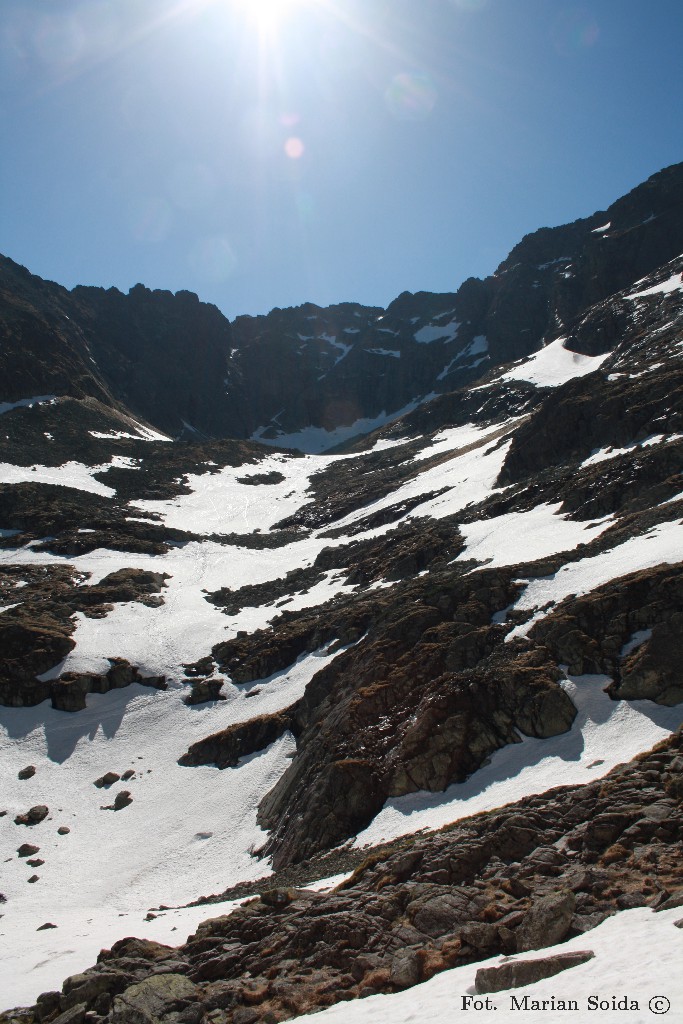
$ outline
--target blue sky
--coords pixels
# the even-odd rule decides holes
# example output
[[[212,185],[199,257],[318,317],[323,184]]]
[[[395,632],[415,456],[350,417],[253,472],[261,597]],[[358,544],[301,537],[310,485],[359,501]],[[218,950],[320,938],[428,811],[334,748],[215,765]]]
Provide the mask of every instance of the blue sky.
[[[490,274],[522,235],[541,226],[564,223],[602,208],[662,167],[682,159],[683,5],[677,0],[211,0],[3,0],[0,15],[0,213],[0,251],[42,276],[66,284],[114,285],[125,291],[138,281],[155,288],[188,288],[232,317],[312,301],[322,304],[349,300],[384,306],[403,290],[453,291],[467,276]]]

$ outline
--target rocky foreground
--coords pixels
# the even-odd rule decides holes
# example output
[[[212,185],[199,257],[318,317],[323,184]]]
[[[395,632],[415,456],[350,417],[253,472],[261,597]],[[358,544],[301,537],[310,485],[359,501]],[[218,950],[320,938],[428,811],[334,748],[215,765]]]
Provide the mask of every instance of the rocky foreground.
[[[409,988],[446,969],[504,954],[514,957],[499,969],[479,972],[478,991],[493,991],[538,980],[581,963],[590,955],[590,931],[608,916],[625,909],[647,906],[659,911],[683,904],[683,730],[650,751],[589,785],[557,789],[460,822],[434,834],[413,836],[372,852],[347,881],[329,893],[285,887],[266,889],[230,914],[205,921],[184,945],[174,948],[147,940],[126,937],[101,953],[93,968],[65,980],[61,992],[44,992],[33,1007],[0,1013],[0,1024],[152,1024],[158,1020],[174,1024],[271,1024],[351,999]],[[542,957],[516,971],[514,953],[548,947],[586,932],[585,955]]]

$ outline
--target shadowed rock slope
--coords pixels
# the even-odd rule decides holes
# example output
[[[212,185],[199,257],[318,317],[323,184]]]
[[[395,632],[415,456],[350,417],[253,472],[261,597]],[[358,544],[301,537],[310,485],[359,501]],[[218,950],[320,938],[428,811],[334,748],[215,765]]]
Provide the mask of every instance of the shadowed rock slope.
[[[232,324],[213,306],[202,302],[191,292],[152,291],[138,284],[125,295],[114,288],[77,287],[71,291],[37,278],[7,258],[0,258],[0,403],[47,395],[96,400],[111,414],[129,414],[173,436],[286,438],[312,427],[328,432],[367,419],[391,417],[431,396],[468,385],[494,367],[537,351],[542,342],[562,334],[567,323],[683,252],[683,164],[661,171],[608,208],[566,226],[542,229],[524,237],[490,278],[467,280],[454,294],[403,293],[385,310],[348,303],[322,308],[309,304],[256,317],[239,316]],[[610,338],[592,333],[579,340],[578,352],[607,352]],[[316,442],[300,437],[300,443],[330,448],[336,439],[323,433]],[[355,432],[369,427],[359,422]]]

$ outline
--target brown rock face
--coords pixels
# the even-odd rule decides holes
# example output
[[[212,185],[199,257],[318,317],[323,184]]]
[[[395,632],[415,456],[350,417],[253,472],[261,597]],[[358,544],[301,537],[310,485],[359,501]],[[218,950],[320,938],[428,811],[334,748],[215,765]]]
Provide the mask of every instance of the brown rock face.
[[[292,727],[291,717],[286,711],[276,714],[257,717],[245,723],[231,726],[194,743],[180,759],[178,763],[184,766],[194,766],[208,764],[214,764],[220,768],[234,767],[242,757],[263,749],[276,740],[286,731]]]

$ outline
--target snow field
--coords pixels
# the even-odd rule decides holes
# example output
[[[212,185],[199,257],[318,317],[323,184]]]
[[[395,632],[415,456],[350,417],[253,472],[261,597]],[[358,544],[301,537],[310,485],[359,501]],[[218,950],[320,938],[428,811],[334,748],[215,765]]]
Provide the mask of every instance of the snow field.
[[[683,274],[679,273],[674,273],[669,279],[642,291],[629,294],[625,297],[632,300],[657,295],[669,294],[683,289]]]
[[[541,504],[526,512],[510,512],[489,520],[483,520],[461,525],[460,530],[467,544],[455,561],[466,561],[473,558],[489,567],[496,567],[531,561],[572,549],[597,537],[612,524],[611,518],[588,524],[563,517],[558,513],[562,503],[553,504]]]
[[[592,452],[590,456],[581,463],[582,468],[615,458],[622,455],[631,453],[639,449],[656,446],[662,443],[669,444],[677,441],[683,439],[683,435],[679,434],[674,434],[668,435],[658,434],[647,438],[644,440],[622,448],[611,447],[604,449],[597,449]]]
[[[564,347],[565,338],[558,338],[533,355],[522,364],[514,367],[499,377],[497,381],[511,381],[516,380],[527,381],[541,387],[556,387],[575,377],[582,376],[597,370],[608,357],[609,353],[593,357],[570,351]]]
[[[210,917],[229,913],[240,904],[238,900],[214,905],[173,909],[157,914],[153,920],[146,920],[146,910],[122,911],[115,906],[65,907],[61,909],[57,929],[37,931],[46,922],[56,923],[56,919],[51,919],[40,909],[27,911],[23,917],[26,934],[31,936],[30,943],[7,943],[7,949],[3,948],[3,972],[1,1002],[3,1009],[33,1003],[41,991],[60,990],[64,979],[93,965],[101,948],[109,948],[117,941],[130,935],[161,942],[173,946],[186,941],[200,923]],[[0,943],[4,939],[0,921]]]
[[[637,536],[599,554],[566,564],[550,576],[530,580],[514,606],[516,609],[529,610],[545,607],[546,611],[536,611],[531,620],[514,628],[506,637],[508,641],[517,636],[526,636],[534,624],[547,614],[551,606],[558,603],[571,594],[579,596],[596,589],[612,580],[634,572],[665,563],[675,564],[683,559],[683,524],[679,522],[667,522],[653,528],[643,535]]]
[[[19,400],[14,402],[4,402],[0,403],[0,415],[7,413],[18,408],[31,408],[37,405],[47,404],[50,405],[54,404],[58,401],[57,396],[51,395],[44,395],[42,396],[36,396]]]
[[[444,518],[486,498],[496,490],[495,483],[507,453],[510,441],[496,448],[495,441],[503,428],[484,432],[472,424],[444,432],[435,439],[436,445],[418,454],[417,461],[453,450],[453,457],[423,471],[384,497],[351,513],[334,524],[336,528],[342,529],[380,510],[444,487],[451,489],[437,498],[428,498],[399,522],[404,522],[417,517],[430,516],[435,519]],[[358,536],[367,537],[379,535],[378,531],[370,530]],[[493,441],[494,449],[482,450],[489,439]],[[394,528],[398,523],[392,523],[388,528],[381,528],[381,533]],[[458,453],[464,447],[465,451]]]
[[[136,502],[135,507],[150,513],[158,513],[169,527],[204,534],[250,533],[255,530],[267,531],[280,520],[294,513],[305,502],[311,474],[320,468],[319,460],[312,456],[294,457],[273,455],[263,459],[256,464],[237,467],[226,467],[217,472],[187,475],[187,483],[192,492],[167,500],[145,500]],[[240,479],[272,472],[280,472],[285,478],[282,482],[274,484],[240,484]]]
[[[321,427],[310,426],[301,430],[287,434],[282,432],[275,438],[265,438],[261,436],[268,426],[259,427],[250,437],[265,445],[281,447],[294,447],[306,453],[319,455],[332,448],[359,435],[367,434],[404,416],[434,396],[429,395],[419,400],[412,401],[402,408],[390,413],[384,411],[374,417],[359,418],[350,424],[338,427],[331,431]]]
[[[43,704],[34,708],[0,709],[0,771],[6,815],[0,819],[0,855],[4,859],[3,890],[8,899],[0,925],[0,957],[5,964],[15,958],[23,965],[11,988],[2,992],[3,1007],[29,1002],[69,972],[91,964],[102,942],[101,907],[110,917],[115,939],[139,930],[140,920],[152,906],[182,903],[270,873],[268,862],[253,858],[248,851],[260,847],[267,836],[256,823],[257,805],[285,771],[296,746],[288,733],[261,752],[244,758],[236,768],[220,771],[213,766],[181,767],[176,762],[191,743],[231,724],[288,707],[302,695],[313,674],[334,658],[323,651],[303,656],[292,668],[252,684],[228,688],[227,700],[190,708],[184,704],[177,689],[159,693],[136,685],[104,695],[89,695],[87,710],[71,716]],[[45,960],[34,930],[48,920],[59,927],[51,936],[61,950],[69,949],[75,957],[68,963]],[[25,842],[38,846],[44,864],[35,869],[40,879],[32,885],[26,883],[33,870],[15,851]],[[14,816],[39,803],[50,807],[50,816],[32,828],[14,824]],[[107,789],[94,787],[94,781],[110,770],[121,774],[130,767],[136,775]],[[103,809],[124,788],[131,793],[134,802],[118,812]],[[30,763],[38,769],[32,779],[18,780],[17,770]],[[56,832],[63,824],[71,830],[63,837]],[[197,921],[212,915],[205,907]]]
[[[37,465],[26,467],[0,462],[0,480],[4,483],[14,484],[23,483],[34,483],[58,485],[72,488],[107,497],[115,497],[116,490],[107,486],[94,478],[94,474],[106,472],[109,468],[136,468],[134,461],[124,457],[114,456],[108,464],[91,467],[72,461],[56,467]]]
[[[12,978],[2,997],[7,1006],[34,1001],[36,995],[92,963],[101,944],[134,932],[170,942],[171,913],[145,924],[146,909],[159,903],[176,904],[267,873],[269,867],[248,854],[266,838],[256,824],[256,806],[288,766],[295,742],[288,735],[224,773],[212,767],[180,768],[176,760],[192,742],[229,725],[286,707],[300,697],[313,674],[332,659],[322,651],[305,657],[285,672],[239,687],[225,683],[227,700],[190,709],[181,701],[182,665],[195,660],[238,630],[262,628],[278,611],[276,603],[227,616],[205,600],[204,592],[279,579],[292,569],[311,564],[322,547],[344,543],[313,535],[282,548],[255,550],[201,541],[175,546],[163,557],[101,550],[69,559],[24,549],[0,551],[0,563],[71,564],[94,584],[116,569],[134,567],[170,573],[160,608],[120,603],[102,620],[78,615],[75,650],[50,672],[107,670],[107,656],[126,657],[146,674],[166,674],[172,687],[165,693],[138,687],[88,697],[88,710],[72,716],[48,708],[0,709],[0,767],[7,815],[0,819],[0,853],[6,861],[2,891],[11,897],[0,920],[0,950]],[[658,741],[680,723],[680,711],[648,704],[615,704],[602,692],[603,678],[569,679],[566,685],[580,712],[573,728],[565,736],[544,741],[528,739],[498,752],[472,779],[441,794],[417,794],[389,802],[357,842],[359,846],[441,824],[565,783],[590,781]],[[257,464],[189,477],[193,493],[163,502],[138,502],[142,512],[159,512],[170,526],[206,534],[265,530],[306,503],[311,474],[341,456],[297,458],[275,454]],[[495,441],[513,421],[494,430],[468,425],[441,432],[415,462],[439,454],[445,459],[380,500],[334,524],[348,527],[376,510],[448,486],[439,498],[425,500],[401,521],[426,515],[441,519],[491,495],[508,447]],[[558,505],[540,505],[526,514],[513,513],[461,527],[467,546],[459,557],[502,566],[543,557],[594,539],[612,520],[585,525],[558,516]],[[683,525],[668,522],[607,552],[566,565],[550,578],[530,580],[515,606],[533,610],[640,568],[681,559]],[[71,463],[56,469],[50,481],[113,495],[91,475],[99,469]],[[314,606],[345,589],[332,572],[323,581],[286,604],[288,609]],[[14,825],[14,815],[37,803],[47,803],[51,816],[33,829]],[[32,869],[15,855],[22,841],[40,846],[39,882],[26,884]],[[106,792],[91,784],[105,772],[135,768],[137,777]],[[287,479],[276,485],[242,485],[237,478],[277,470]],[[123,788],[130,789],[134,802],[119,812],[100,810]],[[15,772],[28,763],[38,768],[35,778],[20,783]],[[352,539],[380,536],[399,525],[393,522]],[[20,467],[8,467],[34,481],[42,476]],[[35,932],[46,920],[58,925],[57,931]],[[66,837],[56,835],[61,823],[72,829]],[[203,906],[196,921],[214,913]]]

